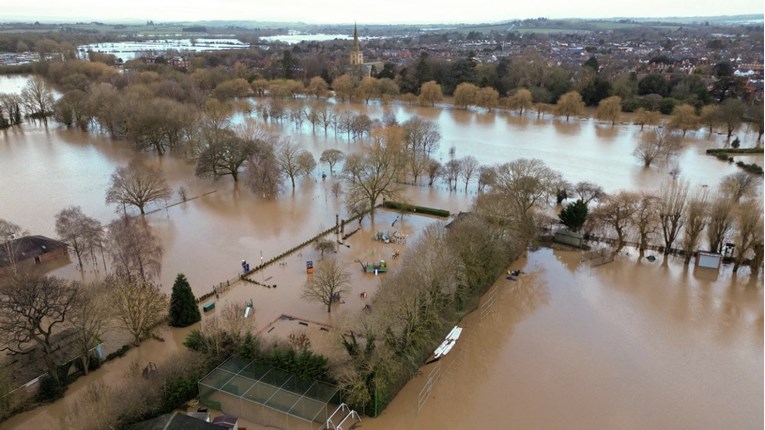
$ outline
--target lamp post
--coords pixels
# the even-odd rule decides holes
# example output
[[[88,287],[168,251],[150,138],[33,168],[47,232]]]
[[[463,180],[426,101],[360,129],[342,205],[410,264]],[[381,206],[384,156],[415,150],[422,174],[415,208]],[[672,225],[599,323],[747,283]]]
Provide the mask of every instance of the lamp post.
[[[265,283],[265,269],[263,266],[264,261],[263,260],[263,253],[261,249],[260,254],[260,264],[262,276],[262,282]]]

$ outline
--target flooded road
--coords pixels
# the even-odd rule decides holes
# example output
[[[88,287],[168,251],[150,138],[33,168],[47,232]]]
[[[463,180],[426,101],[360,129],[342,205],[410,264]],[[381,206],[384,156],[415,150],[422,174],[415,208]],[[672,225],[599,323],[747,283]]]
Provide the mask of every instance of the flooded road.
[[[543,249],[529,254],[520,282],[498,281],[498,296],[492,312],[481,318],[481,312],[474,312],[461,323],[465,329],[454,350],[440,363],[442,376],[418,414],[418,396],[435,363],[421,368],[421,375],[409,382],[378,419],[365,419],[365,429],[410,429],[481,428],[525,429],[644,429],[649,428],[740,429],[761,427],[763,419],[763,319],[761,286],[745,277],[740,281],[726,272],[713,281],[708,274],[686,271],[675,262],[663,268],[660,263],[638,263],[627,257],[596,268],[579,267],[579,253]]]
[[[374,429],[515,428],[751,428],[762,422],[763,297],[761,285],[723,273],[717,278],[679,266],[639,263],[628,257],[594,269],[579,267],[579,254],[542,250],[528,254],[521,283],[498,282],[497,301],[488,315],[471,314],[464,322],[465,332],[453,352],[441,362],[443,376],[418,415],[418,394],[430,369],[410,382],[379,419],[365,419],[363,426]],[[168,293],[177,273],[184,272],[197,296],[209,292],[214,284],[238,275],[242,258],[255,265],[334,225],[335,214],[344,215],[343,203],[330,192],[333,178],[319,179],[325,165],[271,202],[256,198],[243,183],[195,179],[193,165],[169,154],[161,159],[144,154],[148,162],[160,166],[174,192],[185,186],[188,195],[201,197],[167,208],[160,204],[146,217],[165,248],[160,282]],[[483,113],[453,109],[444,110],[401,105],[342,104],[336,108],[364,112],[374,119],[391,109],[401,122],[415,114],[438,122],[443,139],[435,158],[448,161],[448,149],[454,144],[457,158],[472,154],[486,165],[525,157],[540,158],[571,182],[586,180],[602,185],[608,193],[621,189],[656,190],[668,174],[661,168],[646,169],[631,155],[640,129],[629,124],[612,127],[587,119],[566,122],[529,115],[521,118],[505,113]],[[54,215],[71,204],[105,224],[117,215],[104,201],[111,173],[136,155],[130,143],[60,128],[52,123],[47,127],[35,123],[0,132],[0,218],[14,221],[32,233],[55,237]],[[380,212],[374,227],[367,220],[338,255],[352,274],[353,287],[346,304],[329,316],[323,306],[300,299],[300,287],[305,281],[305,261],[321,258],[309,248],[262,272],[257,280],[280,285],[276,290],[253,285],[237,286],[220,297],[225,302],[254,301],[258,329],[264,329],[284,312],[329,325],[345,311],[363,307],[359,293],[374,290],[378,280],[361,272],[356,260],[390,259],[395,246],[368,243],[373,232],[392,229],[395,212]],[[695,185],[716,185],[721,177],[740,170],[703,154],[705,149],[719,144],[721,136],[690,132],[679,158],[682,176]],[[0,428],[58,428],[69,397],[97,378],[116,378],[131,360],[123,358],[76,382],[64,400],[0,424]],[[420,205],[467,211],[477,188],[473,181],[467,191],[449,192],[444,186],[408,188],[407,198]],[[340,136],[288,125],[276,126],[316,156],[329,147],[352,152],[359,145]],[[173,331],[174,343],[150,341],[127,355],[158,361],[177,346],[184,333]],[[431,220],[408,216],[399,231],[413,235]],[[0,93],[24,86],[19,79],[0,78]],[[73,264],[52,272],[73,280],[80,277]],[[743,146],[750,146],[756,136],[742,134]],[[747,159],[762,164],[762,154]]]

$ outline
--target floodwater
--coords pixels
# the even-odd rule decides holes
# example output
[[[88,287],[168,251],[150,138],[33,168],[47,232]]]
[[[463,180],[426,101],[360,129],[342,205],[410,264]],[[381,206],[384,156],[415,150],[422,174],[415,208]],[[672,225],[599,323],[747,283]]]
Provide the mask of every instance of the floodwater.
[[[578,269],[578,255],[544,250],[530,253],[521,283],[499,282],[495,312],[484,318],[469,316],[459,345],[441,364],[448,369],[420,413],[416,415],[417,393],[430,369],[406,386],[382,416],[363,424],[373,428],[557,428],[653,428],[657,427],[747,428],[762,420],[762,289],[724,273],[714,281],[692,271],[685,273],[679,265],[637,264],[629,258],[590,270]],[[209,292],[215,284],[237,276],[242,258],[256,265],[334,225],[336,214],[344,215],[341,202],[330,193],[333,176],[320,180],[325,165],[271,202],[259,199],[243,184],[194,178],[194,165],[171,155],[160,158],[145,154],[146,161],[162,168],[173,191],[183,186],[192,200],[165,208],[158,204],[146,218],[164,246],[160,283],[168,293],[178,272],[186,273],[196,296]],[[482,164],[499,163],[522,157],[541,159],[573,183],[584,179],[602,185],[608,193],[623,189],[656,190],[669,173],[663,168],[644,169],[631,154],[640,131],[630,124],[613,127],[588,119],[565,122],[548,118],[398,105],[337,104],[337,108],[366,113],[375,120],[391,109],[401,122],[415,115],[438,122],[443,140],[435,156],[444,162],[452,145],[458,158],[473,154]],[[72,204],[106,225],[121,208],[105,206],[105,191],[115,167],[126,165],[135,154],[129,143],[51,125],[30,124],[0,132],[0,218],[14,221],[32,233],[55,237],[54,215]],[[373,294],[380,278],[362,272],[357,261],[387,260],[395,271],[394,251],[401,250],[401,259],[409,258],[402,244],[385,244],[369,240],[376,231],[400,232],[412,242],[419,230],[433,219],[409,215],[397,221],[397,212],[379,211],[374,227],[368,218],[336,256],[352,274],[352,290],[330,315],[322,305],[300,299],[307,259],[316,262],[322,257],[308,247],[254,277],[276,289],[241,283],[221,294],[220,303],[254,301],[256,328],[266,334],[282,313],[329,326],[365,305],[360,293]],[[680,156],[681,175],[695,185],[712,185],[739,168],[704,155],[704,150],[719,143],[722,137],[690,132]],[[472,181],[467,191],[449,192],[444,186],[408,188],[407,196],[413,203],[457,211],[468,209],[477,185]],[[275,126],[318,157],[328,147],[353,152],[360,144],[318,130],[313,134],[308,123],[299,131],[287,123]],[[1,428],[59,428],[54,423],[67,410],[63,405],[78,389],[70,389],[67,399],[9,420]],[[135,351],[143,361],[161,361],[171,344],[149,341]],[[111,377],[130,360],[121,359],[75,384]],[[0,92],[18,91],[25,83],[24,77],[0,78]],[[72,279],[80,278],[73,263],[52,273]],[[271,335],[283,335],[301,327],[293,321],[289,327],[277,322]],[[752,146],[756,135],[742,131],[743,146]],[[86,277],[101,276],[103,268],[87,267]],[[762,165],[762,155],[747,158]],[[168,204],[179,202],[176,193]]]
[[[81,58],[88,59],[88,51],[93,51],[111,54],[126,61],[139,57],[145,53],[161,54],[168,51],[189,52],[198,52],[231,49],[240,49],[249,47],[249,44],[244,43],[237,39],[209,39],[201,38],[197,39],[173,39],[120,42],[108,42],[83,45],[78,46],[78,51]]]
[[[717,278],[709,273],[683,269],[679,263],[637,263],[635,257],[621,256],[614,262],[594,268],[579,264],[579,252],[543,250],[528,253],[528,261],[517,265],[526,272],[517,283],[502,279],[496,283],[496,301],[486,314],[476,311],[460,323],[465,328],[453,351],[440,362],[423,366],[421,374],[408,383],[380,417],[363,421],[364,429],[410,429],[483,428],[522,429],[648,429],[652,428],[739,429],[761,428],[763,417],[763,330],[762,289],[759,281],[750,283],[747,276],[738,279],[725,269]],[[421,391],[435,367],[440,366],[440,375],[429,397]]]

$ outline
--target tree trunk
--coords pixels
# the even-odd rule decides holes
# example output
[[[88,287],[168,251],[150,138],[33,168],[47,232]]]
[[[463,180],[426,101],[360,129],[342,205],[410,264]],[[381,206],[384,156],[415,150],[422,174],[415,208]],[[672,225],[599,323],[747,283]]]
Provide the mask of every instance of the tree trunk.
[[[73,241],[73,247],[78,260],[79,268],[80,266],[80,271],[83,272],[84,270],[81,258],[81,252],[78,244],[75,238]]]
[[[81,358],[83,365],[83,369],[84,375],[88,375],[89,371],[90,355],[88,351],[84,351],[83,356],[82,354]]]

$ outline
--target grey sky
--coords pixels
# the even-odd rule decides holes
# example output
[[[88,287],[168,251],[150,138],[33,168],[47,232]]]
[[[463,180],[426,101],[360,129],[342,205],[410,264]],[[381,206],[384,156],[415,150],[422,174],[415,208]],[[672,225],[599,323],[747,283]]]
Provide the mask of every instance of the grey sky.
[[[430,1],[406,0],[365,1],[361,0],[288,0],[284,1],[242,0],[185,0],[130,0],[123,2],[111,0],[48,0],[24,2],[0,0],[1,21],[25,20],[55,21],[90,20],[110,21],[133,20],[179,21],[214,20],[240,20],[321,23],[348,23],[356,21],[361,24],[410,23],[470,23],[541,17],[554,18],[580,17],[585,18],[697,16],[752,14],[763,14],[763,0],[709,0],[693,1],[659,0],[608,1],[600,0],[552,0],[548,2],[495,0],[434,0]]]

